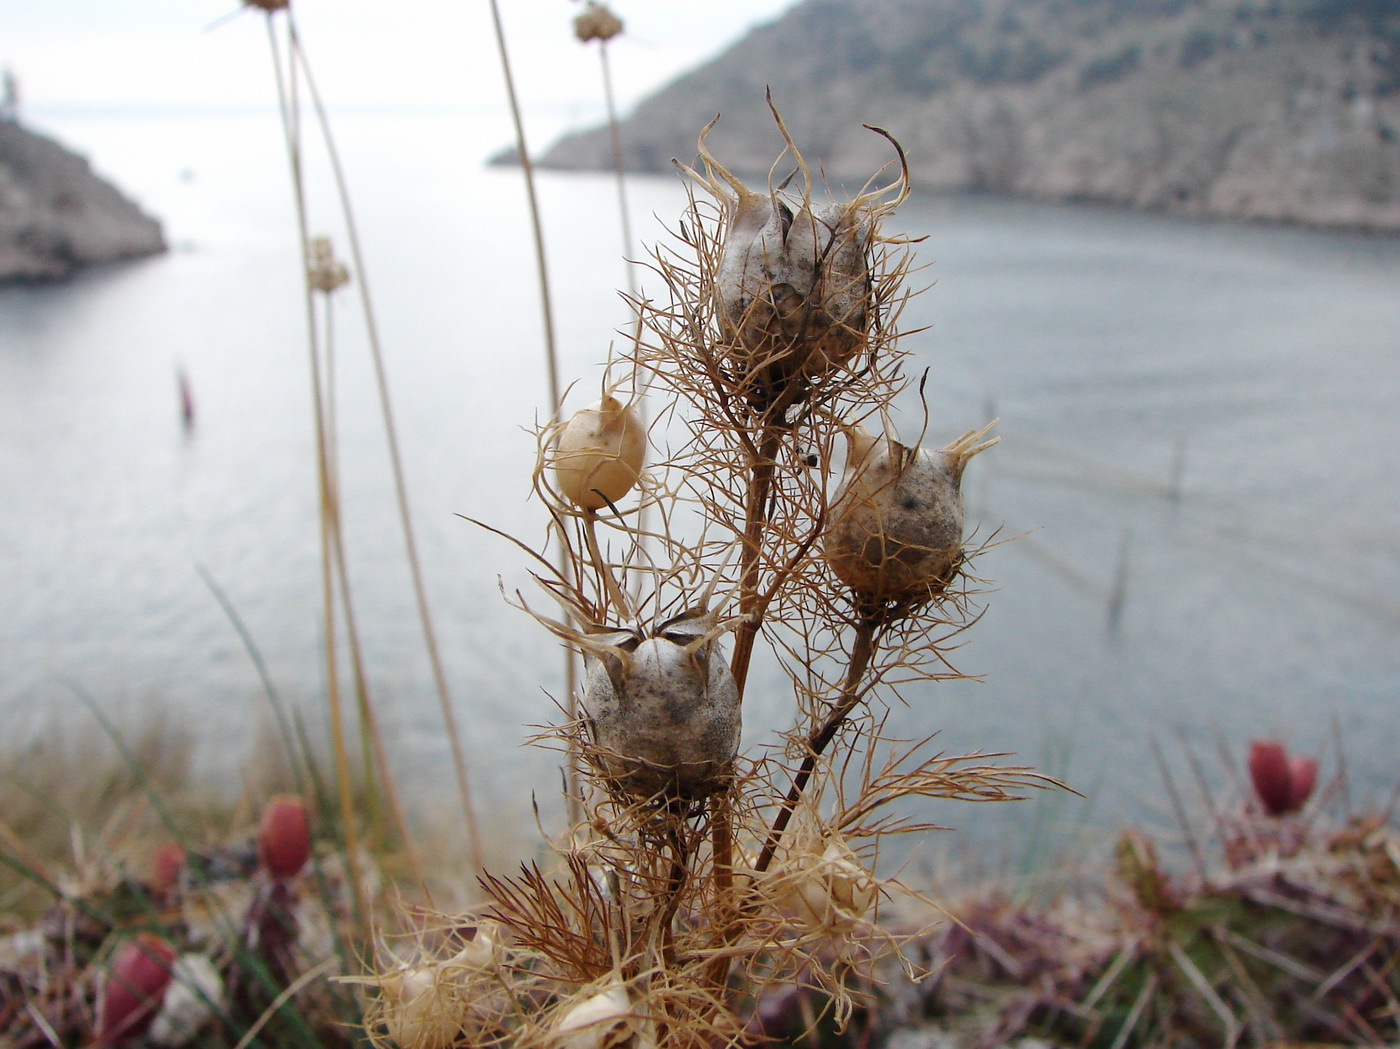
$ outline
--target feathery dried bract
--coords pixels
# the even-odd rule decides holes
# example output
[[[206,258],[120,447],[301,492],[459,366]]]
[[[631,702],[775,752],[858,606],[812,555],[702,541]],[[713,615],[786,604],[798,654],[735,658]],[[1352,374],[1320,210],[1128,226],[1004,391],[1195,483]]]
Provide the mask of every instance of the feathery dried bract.
[[[908,448],[889,436],[874,438],[854,428],[848,431],[847,465],[823,545],[824,554],[834,573],[863,599],[879,602],[906,602],[926,599],[942,592],[950,582],[961,557],[964,528],[961,480],[967,461],[999,439],[983,440],[991,424],[978,431],[968,432],[942,449]]]

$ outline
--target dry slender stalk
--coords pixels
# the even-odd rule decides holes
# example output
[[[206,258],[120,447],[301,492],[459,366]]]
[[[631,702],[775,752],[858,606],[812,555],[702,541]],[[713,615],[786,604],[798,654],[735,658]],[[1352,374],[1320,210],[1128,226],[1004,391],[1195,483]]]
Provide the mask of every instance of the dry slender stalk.
[[[347,854],[352,857],[358,854],[358,835],[353,801],[335,642],[335,613],[330,515],[333,511],[333,496],[328,469],[328,442],[325,430],[326,409],[324,404],[313,290],[303,280],[308,332],[316,448],[320,528],[323,641],[327,678],[327,693],[343,833]],[[267,28],[291,171],[304,274],[311,264],[310,239],[305,198],[294,59],[288,55],[288,77],[284,77],[273,14],[267,13]],[[356,920],[364,934],[368,932],[369,913],[358,878],[351,879]]]
[[[482,861],[481,840],[460,733],[453,708],[431,614],[412,519],[381,342],[370,293],[367,272],[343,167],[329,124],[328,117],[288,11],[288,27],[291,49],[306,81],[338,191],[369,344],[394,483],[397,506],[417,612],[451,752],[466,824],[468,849],[472,864],[479,868]]]

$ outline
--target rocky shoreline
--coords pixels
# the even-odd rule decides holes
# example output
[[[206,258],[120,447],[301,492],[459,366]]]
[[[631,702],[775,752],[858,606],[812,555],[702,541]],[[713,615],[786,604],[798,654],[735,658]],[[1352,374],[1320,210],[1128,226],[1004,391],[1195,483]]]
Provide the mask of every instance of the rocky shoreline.
[[[30,131],[13,120],[0,120],[0,284],[57,280],[68,277],[79,267],[153,255],[167,250],[161,224],[92,170],[88,161],[49,138]]]
[[[887,143],[862,125],[879,125],[901,142],[917,189],[938,192],[974,191],[1054,201],[1095,203],[1191,215],[1400,233],[1400,13],[1372,16],[1349,0],[1164,0],[806,0],[775,22],[755,29],[726,52],[641,102],[620,130],[629,169],[658,172],[696,155],[696,133],[719,112],[723,117],[708,140],[713,153],[736,173],[765,175],[784,145],[764,100],[768,91],[810,167],[847,193],[859,191],[866,174],[894,155]],[[607,130],[600,128],[569,136],[551,147],[538,163],[556,169],[608,169],[613,161]]]

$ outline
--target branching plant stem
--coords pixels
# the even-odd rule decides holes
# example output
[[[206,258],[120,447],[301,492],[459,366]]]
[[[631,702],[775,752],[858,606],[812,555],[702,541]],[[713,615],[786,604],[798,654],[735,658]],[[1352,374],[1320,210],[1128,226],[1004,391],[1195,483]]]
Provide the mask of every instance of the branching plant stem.
[[[861,618],[856,627],[849,664],[838,698],[823,722],[807,740],[807,752],[776,816],[755,865],[755,870],[760,874],[767,870],[781,842],[782,837],[822,754],[863,698],[864,691],[860,686],[876,650],[875,635],[884,618],[878,612]]]

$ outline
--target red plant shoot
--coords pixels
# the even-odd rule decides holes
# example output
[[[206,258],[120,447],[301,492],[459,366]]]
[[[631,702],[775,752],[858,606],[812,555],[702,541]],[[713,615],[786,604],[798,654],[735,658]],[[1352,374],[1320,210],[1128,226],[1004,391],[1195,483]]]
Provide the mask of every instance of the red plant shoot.
[[[143,1034],[153,1019],[171,979],[171,968],[175,959],[175,950],[155,934],[143,933],[122,947],[117,954],[105,985],[96,1032],[96,1044],[101,1047],[114,1047],[126,1044]]]
[[[258,853],[261,866],[275,879],[288,879],[296,875],[310,858],[311,844],[308,813],[302,799],[291,795],[279,795],[271,799],[264,810],[257,838]]]
[[[1283,743],[1277,740],[1253,740],[1250,746],[1248,765],[1254,791],[1267,814],[1276,817],[1302,810],[1315,788],[1318,767],[1316,760],[1309,757],[1289,755]]]

